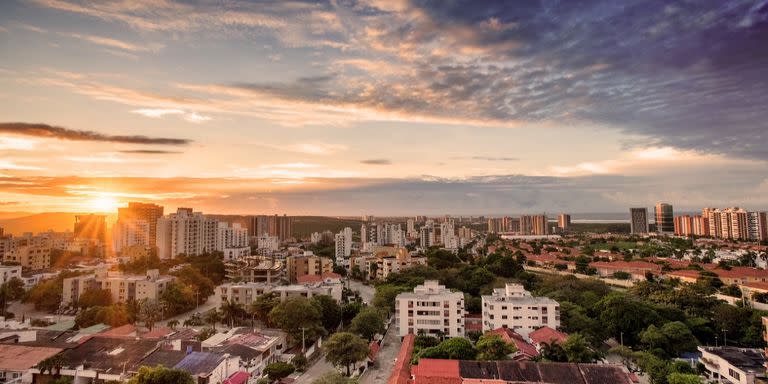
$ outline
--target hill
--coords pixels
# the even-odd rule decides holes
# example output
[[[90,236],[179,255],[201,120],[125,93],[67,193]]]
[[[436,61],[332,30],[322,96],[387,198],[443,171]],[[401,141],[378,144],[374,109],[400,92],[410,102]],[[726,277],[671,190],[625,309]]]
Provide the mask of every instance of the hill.
[[[25,216],[0,219],[0,226],[6,234],[10,233],[16,235],[20,235],[25,232],[31,232],[36,233],[50,230],[59,231],[73,230],[75,216],[80,213],[58,212],[52,212],[48,213],[30,214]]]

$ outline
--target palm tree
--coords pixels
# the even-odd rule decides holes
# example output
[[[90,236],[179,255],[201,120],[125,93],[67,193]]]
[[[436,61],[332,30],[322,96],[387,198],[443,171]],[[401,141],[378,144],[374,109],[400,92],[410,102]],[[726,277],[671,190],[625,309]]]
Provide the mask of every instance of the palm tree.
[[[222,320],[229,324],[230,328],[234,327],[235,320],[240,317],[240,316],[244,311],[241,305],[233,301],[225,300],[220,306]]]
[[[166,324],[173,330],[175,330],[178,325],[179,325],[179,321],[177,320],[171,320]]]
[[[215,309],[212,310],[206,313],[204,320],[207,324],[211,324],[214,332],[216,331],[216,324],[221,318],[219,312]]]

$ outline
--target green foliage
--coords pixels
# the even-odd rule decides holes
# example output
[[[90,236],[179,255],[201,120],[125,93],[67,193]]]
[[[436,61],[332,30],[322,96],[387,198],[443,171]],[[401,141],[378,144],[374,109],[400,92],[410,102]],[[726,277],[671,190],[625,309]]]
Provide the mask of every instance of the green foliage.
[[[249,312],[257,319],[268,326],[272,324],[269,319],[269,314],[280,302],[279,298],[273,291],[259,296],[250,304]]]
[[[295,367],[297,371],[303,372],[307,368],[308,362],[307,358],[302,354],[296,354],[291,360],[291,364]]]
[[[80,312],[75,319],[75,323],[78,328],[84,328],[99,324],[104,324],[115,327],[130,323],[132,320],[125,306],[121,305],[113,305],[105,307],[99,306],[90,307]]]
[[[163,308],[162,303],[156,300],[151,300],[145,299],[140,302],[139,318],[150,331],[154,328],[155,323],[163,319]]]
[[[636,346],[639,341],[639,334],[651,324],[658,324],[662,320],[653,306],[630,295],[620,293],[616,292],[612,292],[597,303],[594,309],[598,314],[598,319],[605,328],[609,335],[618,340],[622,333],[625,344],[631,346]]]
[[[172,316],[187,312],[195,308],[197,304],[197,298],[193,287],[179,281],[175,281],[168,284],[166,288],[160,296],[160,300],[163,304],[165,306],[166,312],[169,316]]]
[[[144,275],[148,270],[155,269],[163,271],[167,269],[162,263],[157,254],[152,254],[148,256],[136,258],[130,261],[118,265],[118,269],[122,272],[130,274],[135,274]]]
[[[196,270],[204,277],[212,281],[214,287],[222,283],[225,276],[225,267],[222,258],[221,251],[193,256],[189,256],[179,255],[178,259],[179,259],[183,262],[190,263],[192,268]]]
[[[495,335],[484,335],[480,337],[476,344],[477,354],[477,359],[491,361],[507,359],[509,354],[513,353],[516,349],[513,344],[509,344],[502,339],[499,335],[493,334]]]
[[[25,300],[27,302],[33,303],[36,310],[43,310],[51,312],[59,308],[62,301],[62,283],[63,279],[59,278],[53,278],[41,282],[32,288],[28,293]]]
[[[340,332],[334,334],[323,343],[323,349],[326,355],[326,360],[337,366],[345,366],[347,371],[347,376],[350,376],[350,365],[363,360],[369,355],[369,347],[367,342],[358,336],[347,332]]]
[[[112,303],[112,299],[111,292],[108,290],[93,288],[87,288],[82,294],[78,300],[77,303],[80,308],[88,308],[94,306],[110,306]]]
[[[640,342],[648,351],[654,351],[662,357],[678,357],[681,353],[686,352],[695,351],[698,341],[685,323],[677,321],[665,323],[661,328],[657,328],[655,325],[651,325],[644,331],[640,335]]]
[[[431,358],[444,359],[467,360],[475,360],[478,351],[473,346],[470,341],[464,338],[451,338],[442,342],[436,346],[423,349],[419,352],[417,358]]]
[[[274,381],[279,380],[289,375],[295,371],[295,367],[288,363],[277,361],[279,362],[270,363],[264,368],[263,373],[267,375],[270,379]]]
[[[694,374],[686,374],[674,372],[670,374],[667,378],[667,384],[703,384],[703,382],[699,376]]]
[[[206,299],[214,293],[215,285],[216,285],[215,281],[196,267],[192,266],[186,266],[172,273],[177,278],[176,282],[187,286],[191,287],[192,291],[198,293],[200,302],[201,303],[205,302]]]
[[[562,343],[562,348],[568,361],[574,363],[591,363],[596,361],[601,357],[590,345],[586,338],[579,333],[574,333],[569,335],[565,342]]]
[[[304,328],[304,334],[307,339],[312,340],[326,333],[322,327],[322,316],[320,308],[307,298],[299,297],[287,299],[273,308],[269,314],[269,321],[287,333],[293,342],[298,343],[302,341],[302,328]]]
[[[375,307],[389,311],[394,310],[396,296],[401,293],[409,291],[413,288],[412,287],[388,284],[381,284],[376,286],[376,292],[372,302]]]
[[[350,330],[367,340],[371,341],[376,334],[382,334],[385,332],[386,328],[384,321],[384,317],[378,308],[366,307],[361,310],[356,317],[352,320]]]
[[[621,280],[628,280],[631,278],[631,274],[623,271],[617,271],[613,273],[613,278]]]
[[[222,321],[230,326],[230,328],[234,327],[236,322],[240,319],[245,318],[246,312],[242,305],[233,301],[225,300],[220,307],[220,312],[222,317]]]
[[[742,297],[742,293],[738,285],[734,284],[733,284],[721,287],[720,292],[721,293],[728,296],[735,297]]]
[[[457,257],[457,255],[451,252],[446,250],[434,247],[426,251],[427,261],[429,266],[438,270],[450,268],[455,267],[462,263],[461,259]]]
[[[349,325],[351,322],[363,308],[363,305],[361,301],[352,301],[345,304],[341,307],[341,313],[344,325]]]
[[[325,329],[330,332],[337,328],[341,322],[341,307],[333,298],[327,295],[320,295],[312,297],[311,301],[319,307],[322,319],[322,324]]]
[[[161,366],[152,367],[142,366],[136,375],[130,379],[129,384],[193,384],[196,382],[189,373],[185,371],[177,369],[172,369]]]
[[[545,343],[541,348],[540,354],[543,360],[547,361],[560,362],[568,362],[568,357],[565,351],[561,345],[557,342],[552,342],[550,343]]]

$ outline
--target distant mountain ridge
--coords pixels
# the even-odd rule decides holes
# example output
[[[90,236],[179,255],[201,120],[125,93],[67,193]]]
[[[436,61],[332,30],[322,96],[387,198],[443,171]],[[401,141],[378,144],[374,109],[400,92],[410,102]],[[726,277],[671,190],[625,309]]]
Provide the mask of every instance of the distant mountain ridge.
[[[0,214],[0,228],[3,228],[5,234],[12,234],[16,236],[20,235],[26,232],[31,232],[36,233],[50,230],[59,231],[73,230],[75,218],[76,215],[81,215],[84,213],[60,212],[48,212],[46,213],[28,214],[21,216],[7,218]]]

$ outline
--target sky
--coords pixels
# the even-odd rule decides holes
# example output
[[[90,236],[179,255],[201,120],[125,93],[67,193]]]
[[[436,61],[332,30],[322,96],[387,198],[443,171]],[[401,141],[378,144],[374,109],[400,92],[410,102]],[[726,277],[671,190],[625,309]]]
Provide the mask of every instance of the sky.
[[[333,1],[9,0],[0,4],[0,210],[24,212],[110,210],[129,201],[152,201],[173,209],[182,205],[213,213],[274,213],[330,215],[487,214],[557,212],[626,212],[630,206],[650,206],[662,200],[681,210],[697,210],[707,205],[768,209],[768,1],[583,0],[579,1],[337,0]]]

